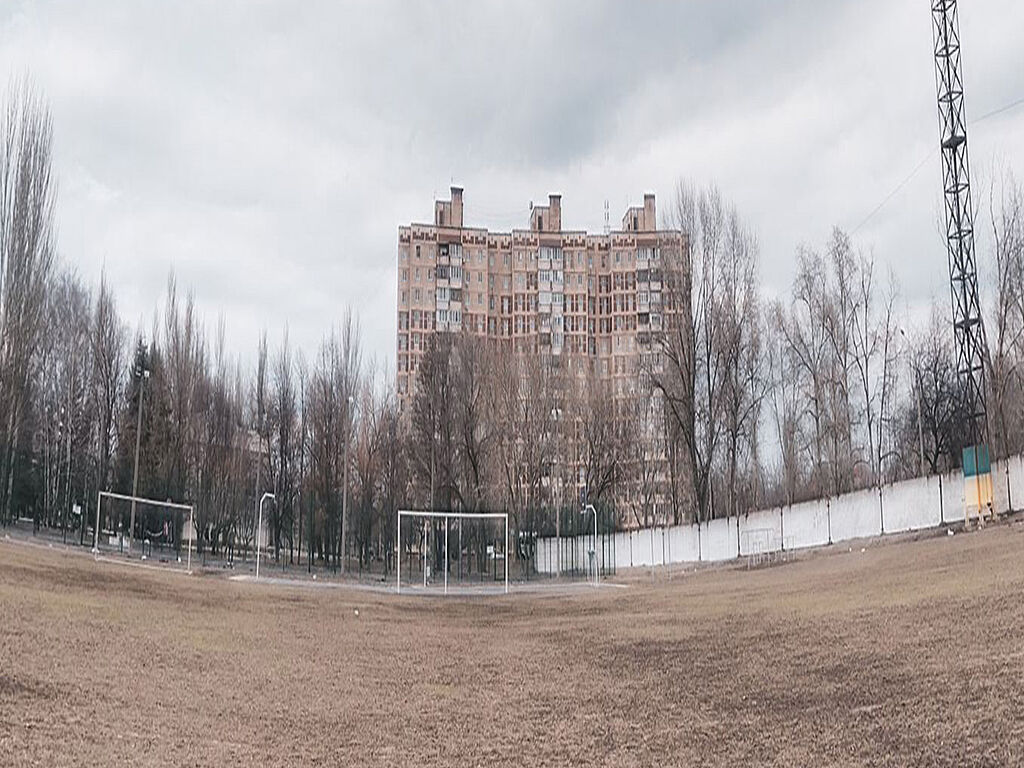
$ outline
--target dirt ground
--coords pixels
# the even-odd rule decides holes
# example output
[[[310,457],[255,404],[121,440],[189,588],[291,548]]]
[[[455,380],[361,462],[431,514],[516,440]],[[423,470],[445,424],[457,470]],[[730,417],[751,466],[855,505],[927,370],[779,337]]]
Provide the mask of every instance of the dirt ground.
[[[264,585],[132,568],[0,540],[0,765],[440,765],[447,766],[834,765],[1024,765],[1024,525],[1019,523],[951,537],[835,548],[795,562],[749,571],[737,567],[619,577],[629,588],[453,599]]]

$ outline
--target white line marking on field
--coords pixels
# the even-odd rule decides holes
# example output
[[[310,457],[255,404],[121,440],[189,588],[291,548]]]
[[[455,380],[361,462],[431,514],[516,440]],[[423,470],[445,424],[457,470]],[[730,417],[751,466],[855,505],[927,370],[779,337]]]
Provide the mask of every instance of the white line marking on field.
[[[122,565],[167,573],[172,573],[186,575],[192,575],[193,571],[181,570],[175,568],[138,563],[126,560],[105,557],[97,555],[93,557],[95,561],[118,565]]]

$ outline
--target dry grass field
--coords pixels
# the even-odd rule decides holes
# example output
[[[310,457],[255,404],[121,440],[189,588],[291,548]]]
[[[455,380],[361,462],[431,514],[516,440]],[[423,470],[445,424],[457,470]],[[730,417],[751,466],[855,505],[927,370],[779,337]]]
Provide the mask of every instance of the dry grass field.
[[[1024,527],[1019,522],[965,535],[837,549],[766,569],[722,568],[620,578],[629,588],[482,598],[433,598],[255,584],[129,568],[0,540],[0,761],[1,765],[448,765],[452,766],[645,765],[857,765],[1000,766],[1024,763]]]

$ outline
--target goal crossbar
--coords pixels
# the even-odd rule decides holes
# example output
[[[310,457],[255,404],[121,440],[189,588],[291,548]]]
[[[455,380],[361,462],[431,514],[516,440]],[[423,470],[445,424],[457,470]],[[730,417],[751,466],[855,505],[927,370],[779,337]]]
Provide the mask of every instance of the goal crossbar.
[[[400,510],[399,517],[428,517],[432,518],[493,519],[507,520],[507,513],[477,513],[455,512],[401,510]]]
[[[478,513],[430,510],[399,510],[397,514],[396,549],[397,566],[396,571],[396,593],[401,594],[401,526],[403,518],[418,518],[445,519],[445,543],[444,594],[448,592],[448,519],[454,519],[501,520],[504,524],[504,532],[505,546],[503,555],[504,565],[504,591],[507,595],[509,588],[509,571],[508,554],[509,542],[508,513]]]
[[[99,544],[100,510],[102,499],[107,498],[167,508],[176,509],[189,512],[189,526],[187,546],[187,560],[186,571],[191,574],[191,553],[193,545],[193,534],[195,530],[194,517],[194,505],[178,503],[116,493],[108,491],[99,491],[97,495],[96,516],[94,531],[94,539],[93,552],[97,554]]]

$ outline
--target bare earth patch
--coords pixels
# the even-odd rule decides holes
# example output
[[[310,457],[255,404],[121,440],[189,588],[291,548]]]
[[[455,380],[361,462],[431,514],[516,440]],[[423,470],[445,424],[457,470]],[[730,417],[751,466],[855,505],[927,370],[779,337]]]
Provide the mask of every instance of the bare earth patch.
[[[136,569],[0,541],[0,765],[555,765],[1004,766],[1024,763],[1024,526],[1014,523],[966,535],[870,546],[758,570],[727,569],[633,577],[629,589],[481,598],[432,598],[262,585]]]

